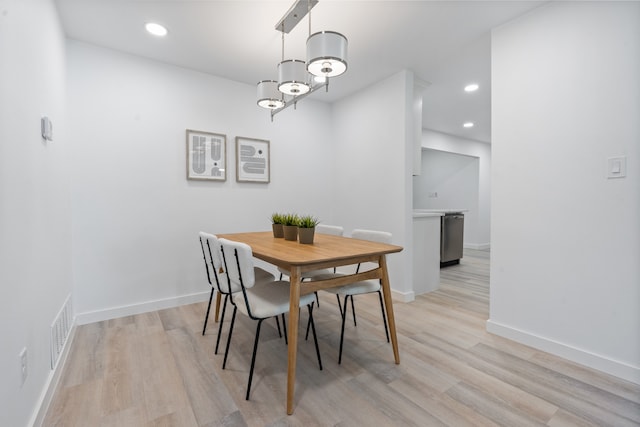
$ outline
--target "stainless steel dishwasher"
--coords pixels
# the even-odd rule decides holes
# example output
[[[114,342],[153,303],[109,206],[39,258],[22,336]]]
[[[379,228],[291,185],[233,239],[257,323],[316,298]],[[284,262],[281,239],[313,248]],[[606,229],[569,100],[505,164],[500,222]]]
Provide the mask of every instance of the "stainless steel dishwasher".
[[[440,266],[442,267],[455,264],[459,264],[460,259],[463,257],[464,213],[445,213],[441,218],[441,231]]]

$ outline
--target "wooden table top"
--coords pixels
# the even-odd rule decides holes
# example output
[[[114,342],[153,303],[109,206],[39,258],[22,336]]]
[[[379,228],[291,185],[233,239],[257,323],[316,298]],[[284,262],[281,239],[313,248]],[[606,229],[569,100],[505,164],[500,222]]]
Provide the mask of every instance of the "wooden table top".
[[[271,231],[257,232],[226,234],[219,234],[218,237],[241,242],[248,244],[252,249],[254,256],[277,266],[308,266],[329,263],[337,265],[353,263],[354,258],[378,257],[381,255],[403,251],[401,246],[356,239],[346,237],[315,233],[314,244],[301,244],[297,241],[288,241],[282,238],[274,238]]]

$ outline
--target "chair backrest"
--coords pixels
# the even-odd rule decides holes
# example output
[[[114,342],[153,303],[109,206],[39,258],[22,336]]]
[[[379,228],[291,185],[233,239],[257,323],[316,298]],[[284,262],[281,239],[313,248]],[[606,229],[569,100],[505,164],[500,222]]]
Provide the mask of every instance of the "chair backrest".
[[[338,236],[342,236],[344,232],[344,228],[340,226],[328,225],[322,224],[318,224],[315,228],[315,232],[321,234],[325,234]]]
[[[203,232],[200,232],[199,234],[205,261],[208,265],[207,273],[211,284],[211,278],[213,278],[217,287],[218,291],[225,294],[229,293],[229,280],[224,273],[219,239],[215,235]]]
[[[233,289],[233,283],[239,287],[250,288],[254,286],[255,282],[255,276],[252,251],[250,245],[221,238],[218,241],[221,247],[222,258],[225,270]]]
[[[354,229],[352,233],[352,238],[364,240],[375,241],[375,242],[391,244],[392,238],[392,234],[388,232],[380,231],[369,230],[359,229]]]
[[[377,242],[391,244],[392,238],[392,234],[388,232],[371,230],[359,229],[354,229],[351,236],[352,238]],[[359,263],[356,268],[356,274],[360,271],[361,264]],[[365,263],[364,266],[366,268],[370,266],[370,263]]]
[[[199,240],[201,248],[205,266],[207,279],[209,284],[213,286],[211,278],[210,267],[210,256],[207,244],[207,233],[201,232],[199,234]]]

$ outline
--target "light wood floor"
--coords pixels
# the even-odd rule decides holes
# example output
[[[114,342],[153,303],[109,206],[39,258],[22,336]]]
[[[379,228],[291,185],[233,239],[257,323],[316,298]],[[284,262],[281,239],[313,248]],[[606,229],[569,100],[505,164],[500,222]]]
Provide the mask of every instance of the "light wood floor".
[[[300,340],[294,415],[285,415],[287,353],[284,341],[279,338],[273,321],[264,322],[250,402],[244,399],[256,323],[238,315],[226,371],[221,369],[223,354],[213,355],[218,325],[211,320],[206,336],[200,335],[206,306],[201,303],[78,327],[74,344],[44,424],[48,426],[341,426],[640,426],[640,387],[487,333],[489,251],[467,251],[460,265],[442,269],[440,289],[409,304],[395,303],[401,362],[395,366],[391,347],[386,341],[376,294],[356,298],[358,327],[348,322],[342,366],[337,364],[340,320],[334,296],[321,292],[321,307],[314,312],[325,370],[319,372],[312,341]],[[302,321],[306,323],[306,310],[302,311]]]

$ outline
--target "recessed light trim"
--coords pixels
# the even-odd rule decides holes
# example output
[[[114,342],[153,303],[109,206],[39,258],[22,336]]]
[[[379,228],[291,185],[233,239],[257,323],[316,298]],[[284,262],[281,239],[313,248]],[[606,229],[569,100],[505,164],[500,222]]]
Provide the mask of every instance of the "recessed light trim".
[[[468,128],[470,128],[474,127],[474,123],[472,122],[465,122],[463,125],[463,127]]]
[[[145,24],[145,29],[151,34],[159,37],[163,37],[167,35],[168,31],[167,28],[160,24],[152,22],[150,22]]]
[[[465,92],[473,92],[477,90],[478,90],[479,86],[478,84],[474,83],[470,84],[468,84],[468,85],[464,87]]]

